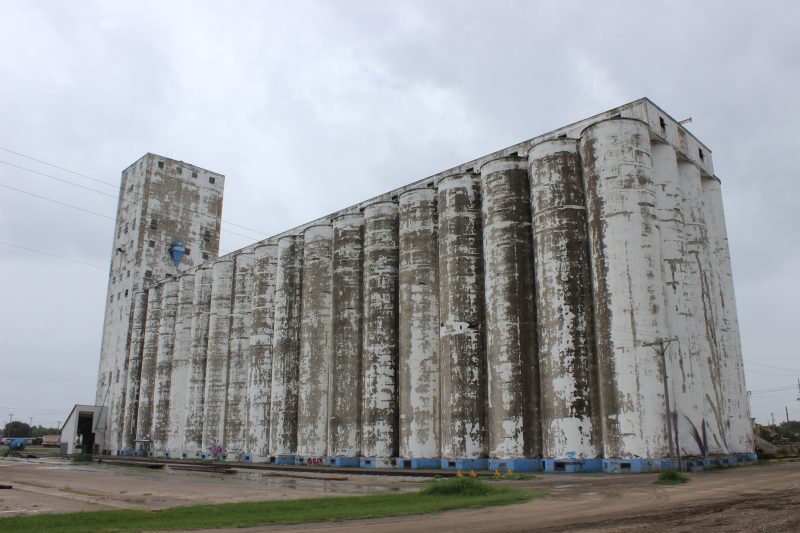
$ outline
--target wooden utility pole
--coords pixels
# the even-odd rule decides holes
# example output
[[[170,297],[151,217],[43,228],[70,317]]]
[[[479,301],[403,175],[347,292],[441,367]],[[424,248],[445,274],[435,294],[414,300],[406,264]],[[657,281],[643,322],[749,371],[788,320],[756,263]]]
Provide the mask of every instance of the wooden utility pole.
[[[651,347],[660,357],[660,361],[663,377],[663,384],[665,400],[667,424],[667,428],[669,436],[670,456],[672,459],[677,454],[678,466],[679,471],[682,466],[682,460],[680,450],[677,427],[673,430],[675,431],[673,439],[672,415],[673,409],[672,410],[669,390],[668,375],[666,361],[666,353],[669,346],[673,341],[678,341],[677,336],[672,338],[658,339],[652,342],[641,344],[644,346]]]

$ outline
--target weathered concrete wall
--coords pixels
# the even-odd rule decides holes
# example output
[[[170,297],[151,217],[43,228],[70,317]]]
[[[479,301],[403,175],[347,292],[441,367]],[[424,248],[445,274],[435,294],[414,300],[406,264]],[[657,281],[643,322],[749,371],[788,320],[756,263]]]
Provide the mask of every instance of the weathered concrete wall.
[[[169,430],[166,449],[173,456],[179,456],[184,449],[186,421],[187,395],[191,363],[192,331],[192,324],[194,312],[194,288],[195,277],[194,273],[187,273],[178,279],[178,290],[174,347],[171,368],[169,406]]]
[[[689,357],[699,374],[697,389],[701,402],[701,420],[682,420],[678,415],[678,424],[683,423],[694,426],[689,450],[691,454],[702,455],[706,445],[701,437],[704,425],[712,436],[710,440],[712,444],[717,440],[713,436],[719,436],[723,441],[723,447],[727,451],[727,422],[721,408],[725,401],[720,384],[717,342],[712,275],[713,269],[709,250],[708,231],[705,219],[700,169],[691,162],[682,161],[678,164],[681,186],[684,191],[684,209],[686,225],[686,281],[691,315],[686,317],[689,328]]]
[[[702,296],[702,285],[690,274],[689,235],[686,220],[691,220],[691,213],[686,211],[684,181],[679,174],[677,155],[673,147],[665,143],[651,142],[651,155],[656,196],[656,206],[661,238],[662,273],[664,281],[666,323],[672,340],[666,353],[667,377],[671,413],[670,426],[676,451],[680,450],[682,456],[706,455],[710,453],[724,453],[724,435],[704,417],[704,375],[698,335],[702,330],[696,327],[703,319],[695,316],[695,308],[690,289],[698,291],[698,296]],[[708,449],[693,437],[706,432]],[[697,185],[699,190],[699,175]]]
[[[495,458],[532,458],[541,456],[538,360],[530,199],[526,158],[509,156],[485,163],[481,168],[481,181],[485,286],[488,375],[488,434],[489,456]]]
[[[153,396],[156,383],[156,364],[159,341],[159,331],[161,308],[161,286],[153,286],[148,292],[147,309],[142,357],[141,374],[136,422],[136,439],[150,436],[153,418]]]
[[[251,357],[248,389],[249,407],[246,450],[256,459],[269,457],[269,447],[270,412],[272,367],[272,346],[274,325],[275,285],[277,245],[264,245],[254,248],[255,262],[255,276],[253,288],[252,333],[250,340]]]
[[[603,413],[604,450],[607,457],[670,457],[663,381],[660,358],[647,343],[667,338],[664,304],[664,285],[661,268],[661,243],[656,212],[648,127],[639,120],[619,118],[599,122],[586,129],[581,136],[581,153],[586,194],[595,302],[595,320]]]
[[[364,211],[364,264],[363,269],[364,287],[362,384],[363,389],[362,436],[362,454],[366,457],[375,457],[377,462],[384,464],[398,453],[398,397],[397,393],[399,352],[398,335],[398,271],[399,259],[398,208],[396,202],[381,202],[366,207]]]
[[[147,313],[147,299],[148,295],[146,291],[139,291],[134,296],[133,322],[131,332],[131,343],[128,360],[126,392],[123,426],[120,448],[124,450],[134,449],[134,441],[136,437],[136,424],[141,376],[143,351]]]
[[[224,445],[228,458],[242,458],[245,453],[245,441],[247,417],[249,411],[248,398],[248,381],[250,365],[250,339],[252,327],[252,305],[254,253],[243,253],[236,256],[234,267],[233,301],[230,325],[228,361],[227,392],[225,415]]]
[[[111,259],[96,400],[95,404],[107,406],[108,429],[96,442],[99,448],[113,453],[122,447],[127,378],[127,359],[130,348],[135,294],[162,280],[168,275],[179,274],[209,258],[217,257],[224,176],[189,164],[152,154],[146,154],[123,171],[120,189]],[[169,251],[174,242],[185,242],[186,253],[180,265],[176,265]]]
[[[438,251],[436,190],[431,188],[406,191],[399,198],[399,437],[399,454],[405,458],[435,458],[440,456],[440,405]]]
[[[169,404],[170,396],[172,369],[172,360],[174,349],[178,291],[179,285],[177,280],[172,279],[163,283],[162,288],[162,300],[156,366],[156,381],[153,399],[153,416],[152,429],[150,433],[152,440],[151,450],[159,455],[167,451],[167,442],[170,430],[170,422],[169,418],[170,408]]]
[[[300,349],[298,391],[298,434],[297,455],[309,457],[322,457],[327,455],[331,359],[332,355],[332,261],[333,229],[330,224],[308,227],[303,234],[302,314],[300,330]]]
[[[209,318],[208,341],[205,381],[202,450],[208,452],[211,448],[224,447],[225,404],[227,399],[226,390],[227,385],[230,321],[232,305],[233,272],[234,264],[231,259],[220,259],[213,263],[213,275]]]
[[[97,393],[110,419],[102,448],[128,448],[135,437],[153,433],[160,448],[193,454],[223,444],[231,456],[246,453],[259,460],[271,455],[366,456],[386,465],[388,458],[529,458],[660,457],[680,448],[684,455],[751,449],[724,220],[709,150],[650,101],[640,100],[575,123],[384,194],[232,253],[214,266],[196,269],[198,253],[214,256],[219,225],[222,177],[150,154],[125,171],[112,270]],[[190,343],[147,329],[154,311],[132,296],[140,289],[177,273],[180,285],[189,284],[188,269],[196,277],[191,305],[181,288],[175,336],[190,336]],[[255,253],[252,289],[244,289],[229,264],[233,259]],[[168,254],[169,244],[182,238],[192,249],[177,269]],[[319,225],[328,226],[327,251],[314,251],[311,236]],[[652,342],[673,338],[664,372]],[[151,429],[136,432],[141,410],[148,428],[169,426],[168,444]],[[211,306],[212,268],[228,262],[212,285],[217,297]],[[572,139],[582,136],[579,155]]]
[[[715,318],[719,356],[719,378],[723,396],[725,400],[722,410],[728,426],[727,440],[730,451],[734,453],[750,453],[753,449],[753,437],[749,420],[749,406],[746,388],[731,265],[727,233],[721,194],[720,182],[715,176],[701,180],[705,219],[707,223],[710,254],[714,270],[712,279],[713,293],[716,297],[714,303],[716,311]]]
[[[333,219],[333,292],[332,296],[333,316],[333,356],[331,372],[332,391],[329,455],[334,456],[354,457],[360,455],[361,407],[362,319],[363,263],[363,237],[364,217],[360,214],[348,214]]]
[[[585,204],[580,161],[576,139],[549,140],[534,146],[528,152],[531,207],[533,217],[536,306],[537,311],[543,457],[591,459],[602,455],[602,436],[600,432],[597,373],[592,324],[592,292]]]
[[[185,440],[183,444],[183,450],[190,456],[197,456],[202,450],[205,385],[205,377],[207,362],[208,336],[213,275],[213,268],[209,266],[195,270],[195,277],[193,303],[193,312],[191,328],[191,347],[186,396],[185,431]]]
[[[271,403],[270,448],[273,455],[295,455],[297,451],[298,388],[298,379],[300,343],[299,334],[300,330],[303,248],[304,244],[302,236],[286,236],[278,240],[274,321],[274,334]]]
[[[483,266],[481,216],[480,176],[472,172],[443,178],[438,185],[438,225],[441,388],[441,456],[448,458],[479,458],[487,456],[485,411],[486,403],[486,363],[484,346]]]

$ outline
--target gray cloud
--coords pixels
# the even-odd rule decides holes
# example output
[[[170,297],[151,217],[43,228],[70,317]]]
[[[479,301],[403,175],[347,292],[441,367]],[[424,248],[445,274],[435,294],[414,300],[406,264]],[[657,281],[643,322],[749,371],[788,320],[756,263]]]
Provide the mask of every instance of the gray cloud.
[[[796,128],[800,114],[793,102],[800,77],[796,55],[800,44],[795,27],[800,8],[795,2],[732,3],[728,2],[415,2],[185,3],[4,2],[0,28],[0,145],[116,184],[122,169],[149,150],[227,174],[224,218],[272,234],[400,185],[644,95],[678,118],[694,117],[690,129],[711,147],[724,190],[745,359],[800,371],[790,340],[798,324],[793,303],[800,298],[795,271],[800,249],[796,228],[797,169],[790,161],[800,142]],[[0,418],[12,407],[26,407],[41,422],[63,419],[72,403],[93,400],[107,277],[105,271],[0,245],[0,354]],[[108,265],[113,225],[110,221],[0,189],[0,239],[103,266]],[[0,182],[112,216],[114,200],[0,164]],[[800,374],[747,363],[749,389],[791,385]],[[793,392],[754,395],[754,414],[762,420],[788,403],[796,418],[800,416]],[[114,193],[108,188],[1,151],[1,159]],[[253,239],[223,233],[222,248],[232,251],[258,239],[260,234],[228,227]]]

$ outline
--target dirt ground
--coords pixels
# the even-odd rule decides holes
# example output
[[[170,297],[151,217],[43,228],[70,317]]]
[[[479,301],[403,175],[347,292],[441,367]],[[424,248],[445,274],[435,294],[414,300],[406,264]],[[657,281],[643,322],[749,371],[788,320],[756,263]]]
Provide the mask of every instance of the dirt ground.
[[[350,533],[379,530],[383,533],[412,531],[416,533],[446,531],[646,531],[800,531],[800,462],[783,462],[767,466],[748,466],[713,472],[689,474],[689,484],[670,486],[654,485],[655,475],[539,474],[533,480],[505,482],[512,485],[543,491],[549,495],[523,504],[501,507],[455,511],[419,516],[267,528],[233,529],[229,531],[346,531]],[[330,476],[323,479],[284,477],[273,472],[239,470],[229,475],[146,469],[105,465],[74,465],[59,459],[0,460],[0,483],[11,483],[15,488],[0,491],[0,516],[115,508],[157,509],[190,504],[294,498],[414,490],[419,488],[420,479],[367,475]]]

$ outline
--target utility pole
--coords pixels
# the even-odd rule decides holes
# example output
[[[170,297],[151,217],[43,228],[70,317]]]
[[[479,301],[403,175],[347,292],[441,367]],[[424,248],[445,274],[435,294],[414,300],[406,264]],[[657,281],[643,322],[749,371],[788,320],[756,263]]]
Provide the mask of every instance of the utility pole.
[[[651,347],[660,357],[661,370],[664,377],[663,382],[666,409],[667,427],[669,435],[670,457],[673,458],[673,450],[677,453],[678,467],[679,471],[682,466],[682,461],[678,437],[677,426],[675,429],[674,439],[673,440],[672,411],[669,391],[668,376],[666,361],[666,353],[669,346],[673,341],[677,341],[678,337],[673,337],[666,339],[658,339],[652,342],[642,344],[642,346]]]

